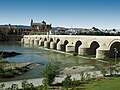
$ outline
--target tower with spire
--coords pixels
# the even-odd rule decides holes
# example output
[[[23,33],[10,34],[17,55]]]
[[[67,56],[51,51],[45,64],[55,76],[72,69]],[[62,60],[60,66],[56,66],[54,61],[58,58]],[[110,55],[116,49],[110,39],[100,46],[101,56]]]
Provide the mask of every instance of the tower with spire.
[[[32,27],[33,22],[33,19],[31,19],[31,23],[30,23]]]

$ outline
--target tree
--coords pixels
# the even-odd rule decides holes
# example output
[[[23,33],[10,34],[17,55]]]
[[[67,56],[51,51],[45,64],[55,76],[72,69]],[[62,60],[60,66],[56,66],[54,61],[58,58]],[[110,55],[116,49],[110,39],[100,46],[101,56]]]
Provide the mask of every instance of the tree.
[[[118,30],[114,29],[112,31],[116,32]]]
[[[91,28],[95,31],[99,31],[99,29],[95,27],[93,27]]]
[[[72,82],[71,75],[67,75],[64,81],[62,81],[63,86],[67,89],[66,90],[68,90],[68,88],[72,86]]]
[[[56,76],[59,75],[60,71],[60,62],[56,61],[52,60],[54,61],[52,61],[46,65],[44,69],[43,70],[43,75],[46,79],[48,83],[48,85],[51,85],[54,81]]]

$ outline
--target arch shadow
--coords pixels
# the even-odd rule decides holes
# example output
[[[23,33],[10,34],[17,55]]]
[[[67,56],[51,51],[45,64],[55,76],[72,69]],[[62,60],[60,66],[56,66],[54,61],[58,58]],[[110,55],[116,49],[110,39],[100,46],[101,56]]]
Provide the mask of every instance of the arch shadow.
[[[66,46],[69,42],[66,40],[65,40],[63,45],[61,45],[61,51],[66,51]]]
[[[83,43],[82,42],[78,40],[75,45],[75,54],[79,54],[78,53],[79,46]]]
[[[47,43],[48,49],[50,49],[50,43],[54,41],[53,40],[51,37],[50,42]]]
[[[110,58],[114,58],[116,54],[116,57],[120,57],[120,42],[115,42],[110,46],[109,55]]]
[[[100,47],[99,43],[95,41],[93,41],[90,46],[90,50],[89,48],[88,53],[90,55],[96,55],[96,49]]]
[[[55,43],[54,48],[55,49],[57,49],[57,44],[60,40],[59,37]]]

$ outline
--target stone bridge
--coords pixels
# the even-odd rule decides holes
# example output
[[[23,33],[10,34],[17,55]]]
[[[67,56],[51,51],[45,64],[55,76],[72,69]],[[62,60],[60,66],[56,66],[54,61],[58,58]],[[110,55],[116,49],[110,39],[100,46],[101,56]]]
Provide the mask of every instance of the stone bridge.
[[[84,36],[78,35],[79,36],[75,35],[26,35],[22,38],[21,42],[23,42],[25,44],[41,46],[46,47],[44,48],[54,49],[66,52],[71,52],[75,54],[73,55],[96,55],[96,58],[99,59],[103,59],[108,57],[110,58],[115,57],[116,54],[118,58],[119,56],[120,58],[120,36],[86,36],[82,35]]]

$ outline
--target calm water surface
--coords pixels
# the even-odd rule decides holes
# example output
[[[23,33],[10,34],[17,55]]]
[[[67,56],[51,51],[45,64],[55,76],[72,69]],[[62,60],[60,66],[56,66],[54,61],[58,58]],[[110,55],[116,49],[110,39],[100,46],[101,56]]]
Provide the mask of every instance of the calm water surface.
[[[20,55],[13,57],[7,58],[8,61],[17,62],[33,62],[39,64],[40,64],[40,65],[33,69],[27,72],[20,76],[16,76],[18,77],[8,79],[0,80],[1,81],[17,80],[26,79],[33,78],[37,78],[42,77],[41,74],[41,72],[43,68],[45,65],[46,64],[52,60],[57,60],[61,62],[63,66],[61,67],[77,65],[85,66],[83,65],[91,66],[95,66],[97,70],[98,69],[101,69],[99,68],[107,66],[107,64],[99,62],[99,61],[91,59],[79,58],[81,57],[73,56],[68,54],[57,52],[39,47],[27,46],[16,43],[8,43],[5,42],[3,43],[4,42],[0,43],[0,51],[6,51],[10,52],[13,51],[18,52],[23,54],[21,55]]]

